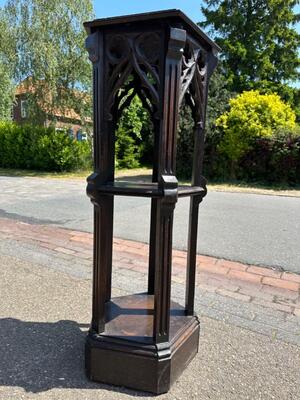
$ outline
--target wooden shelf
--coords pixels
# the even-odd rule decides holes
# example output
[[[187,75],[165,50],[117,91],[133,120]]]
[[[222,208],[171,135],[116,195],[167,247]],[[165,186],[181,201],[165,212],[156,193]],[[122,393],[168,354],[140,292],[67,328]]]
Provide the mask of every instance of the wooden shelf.
[[[115,298],[106,303],[106,319],[105,332],[100,336],[112,337],[129,341],[137,342],[146,344],[153,343],[153,328],[154,296],[143,293]],[[194,317],[185,315],[184,307],[175,302],[171,301],[170,320],[170,342],[174,341],[181,333],[183,329],[193,321]]]
[[[146,183],[132,182],[116,181],[114,182],[109,182],[108,184],[98,187],[98,192],[100,193],[118,195],[128,196],[147,197],[162,197],[162,191],[158,189],[158,183]]]
[[[157,198],[163,197],[163,191],[158,187],[158,183],[127,182],[123,181],[116,181],[114,182],[109,182],[108,184],[99,186],[98,189],[98,193],[126,196],[144,197]],[[196,195],[206,194],[206,190],[204,188],[196,186],[178,186],[178,197],[186,197]]]
[[[196,195],[201,195],[202,193],[203,197],[206,193],[206,189],[202,188],[204,187],[196,186],[179,186],[178,189],[178,197],[186,197]]]

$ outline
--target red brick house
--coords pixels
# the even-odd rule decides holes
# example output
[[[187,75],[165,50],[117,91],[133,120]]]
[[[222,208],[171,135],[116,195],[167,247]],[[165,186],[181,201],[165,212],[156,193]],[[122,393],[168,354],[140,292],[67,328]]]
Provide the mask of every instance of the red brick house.
[[[79,138],[79,135],[83,135],[83,137],[87,137],[85,133],[83,133],[84,129],[81,123],[81,119],[79,114],[72,109],[65,110],[63,114],[60,110],[53,110],[50,112],[48,114],[42,104],[41,108],[43,109],[45,116],[43,123],[44,126],[54,125],[57,130],[63,129],[69,130],[70,134],[75,138]],[[28,100],[28,93],[33,92],[34,88],[27,79],[17,86],[15,96],[15,103],[13,109],[13,119],[16,123],[21,124],[28,122],[28,112],[27,108]],[[88,126],[92,127],[92,119],[87,121]]]

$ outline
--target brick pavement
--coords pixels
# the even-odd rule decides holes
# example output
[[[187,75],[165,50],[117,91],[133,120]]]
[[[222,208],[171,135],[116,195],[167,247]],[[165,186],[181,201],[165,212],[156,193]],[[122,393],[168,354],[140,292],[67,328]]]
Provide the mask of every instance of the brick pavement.
[[[259,266],[250,265],[206,256],[197,255],[197,273],[196,286],[201,290],[245,303],[254,304],[300,318],[300,276],[296,274]],[[0,239],[11,239],[53,251],[65,259],[75,259],[89,265],[92,260],[92,234],[83,232],[69,230],[47,225],[34,225],[10,219],[0,218]],[[121,273],[130,271],[143,274],[147,274],[148,244],[114,238],[114,253],[113,266]],[[177,284],[185,284],[186,262],[186,251],[173,250],[172,279]]]

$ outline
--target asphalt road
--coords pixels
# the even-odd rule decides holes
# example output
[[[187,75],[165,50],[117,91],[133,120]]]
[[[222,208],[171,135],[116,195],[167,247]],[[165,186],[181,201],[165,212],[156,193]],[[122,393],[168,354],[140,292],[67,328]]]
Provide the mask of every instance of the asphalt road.
[[[198,249],[199,253],[247,263],[276,267],[300,273],[300,198],[210,191],[200,207]],[[92,206],[85,193],[85,181],[53,179],[6,177],[0,177],[0,217],[12,218],[28,222],[43,224],[52,224],[78,230],[92,231]],[[115,236],[135,240],[147,242],[149,235],[150,199],[118,197],[115,202],[115,209],[116,213],[114,231]],[[186,249],[187,226],[189,206],[188,199],[184,198],[179,200],[176,209],[174,227],[174,247],[181,249]]]

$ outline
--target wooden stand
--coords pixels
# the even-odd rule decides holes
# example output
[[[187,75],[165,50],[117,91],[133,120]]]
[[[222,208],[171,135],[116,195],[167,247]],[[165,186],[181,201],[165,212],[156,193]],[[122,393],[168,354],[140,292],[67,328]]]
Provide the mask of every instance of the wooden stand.
[[[206,193],[205,179],[201,175],[203,155],[204,129],[209,77],[217,64],[216,53],[219,49],[197,26],[178,10],[160,12],[97,20],[85,24],[88,34],[86,45],[93,65],[94,87],[94,157],[95,171],[88,179],[87,192],[94,205],[94,262],[92,322],[86,345],[86,368],[88,377],[93,380],[156,393],[165,393],[198,351],[199,322],[194,313],[194,300],[198,211],[199,205]],[[111,286],[114,200],[115,195],[151,197],[151,218],[148,293],[111,299]],[[114,158],[115,130],[122,112],[137,94],[151,116],[154,128],[153,176],[151,184],[118,182],[114,181]],[[188,246],[186,298],[185,308],[170,300],[171,282],[173,214],[178,197],[191,197]],[[176,159],[176,139],[179,108],[184,101],[191,107],[195,123],[193,173],[191,186],[179,186],[175,175]]]

